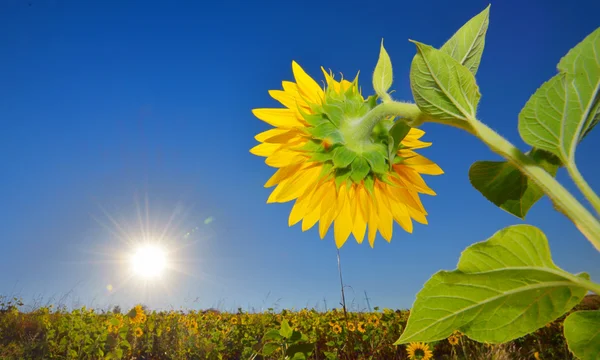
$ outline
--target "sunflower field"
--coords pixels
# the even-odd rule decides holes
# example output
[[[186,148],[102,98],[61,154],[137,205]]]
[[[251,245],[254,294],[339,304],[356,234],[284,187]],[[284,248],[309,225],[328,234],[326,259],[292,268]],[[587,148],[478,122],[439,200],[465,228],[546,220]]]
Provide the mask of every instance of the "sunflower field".
[[[196,359],[572,359],[562,334],[562,317],[531,334],[503,345],[493,345],[477,343],[457,333],[442,341],[427,343],[414,343],[398,346],[392,345],[400,335],[409,315],[408,310],[377,309],[372,312],[344,312],[334,309],[326,312],[304,309],[297,311],[250,313],[239,310],[235,313],[222,313],[216,310],[196,311],[150,311],[139,305],[124,314],[119,311],[100,311],[83,307],[74,310],[54,309],[51,305],[27,312],[20,311],[22,303],[14,299],[2,301],[0,313],[0,359]],[[588,296],[576,309],[598,309],[600,302],[598,297]]]

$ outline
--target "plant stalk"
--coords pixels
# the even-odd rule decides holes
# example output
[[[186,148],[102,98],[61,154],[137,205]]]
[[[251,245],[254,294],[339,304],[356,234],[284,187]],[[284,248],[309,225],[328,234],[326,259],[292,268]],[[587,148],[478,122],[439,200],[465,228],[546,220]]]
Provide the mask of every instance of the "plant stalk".
[[[575,164],[573,163],[566,166],[568,172],[570,176],[577,186],[595,210],[597,214],[600,214],[600,198],[593,190],[585,180]]]

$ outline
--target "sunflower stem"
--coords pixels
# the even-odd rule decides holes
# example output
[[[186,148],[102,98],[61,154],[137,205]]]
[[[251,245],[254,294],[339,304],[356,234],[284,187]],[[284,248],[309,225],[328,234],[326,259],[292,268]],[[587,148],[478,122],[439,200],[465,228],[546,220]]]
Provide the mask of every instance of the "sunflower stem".
[[[354,123],[351,133],[352,135],[353,141],[358,141],[365,142],[369,140],[375,126],[382,120],[391,116],[407,119],[410,126],[418,126],[421,122],[421,112],[415,104],[392,101],[382,103],[375,107],[363,117]]]
[[[417,122],[435,122],[460,128],[479,138],[493,151],[502,156],[514,165],[531,180],[540,187],[562,213],[569,218],[595,248],[600,252],[600,221],[589,212],[570,192],[542,167],[507,140],[483,123],[473,117],[466,120],[444,121],[431,118],[420,112],[417,105],[408,103],[392,102],[386,102],[374,108],[364,119],[368,119],[375,124],[382,118],[388,116],[397,116],[410,119]]]
[[[341,265],[340,252],[339,248],[337,248],[337,258],[338,270],[340,279],[341,293],[342,305],[345,318],[347,322],[347,312],[345,298],[344,286],[343,282]]]

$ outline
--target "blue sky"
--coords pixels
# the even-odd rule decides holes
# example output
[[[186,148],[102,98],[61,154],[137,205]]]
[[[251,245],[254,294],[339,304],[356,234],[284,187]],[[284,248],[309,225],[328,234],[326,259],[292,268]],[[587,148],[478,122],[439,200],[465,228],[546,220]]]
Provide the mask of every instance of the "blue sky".
[[[266,91],[280,88],[281,80],[292,80],[291,61],[296,60],[320,82],[320,65],[352,78],[360,69],[364,94],[372,93],[370,75],[377,61],[380,41],[383,37],[395,69],[395,99],[411,100],[408,72],[415,50],[408,38],[440,47],[461,25],[488,5],[483,1],[378,2],[377,6],[363,1],[243,2],[153,2],[5,0],[0,3],[0,120],[3,128],[0,134],[0,294],[22,296],[28,303],[50,301],[104,307],[114,303],[126,306],[141,301],[155,308],[243,308],[339,306],[339,281],[332,232],[321,242],[316,228],[303,233],[299,225],[288,229],[287,218],[292,204],[265,204],[270,191],[262,186],[274,171],[248,152],[255,144],[254,135],[269,127],[251,115],[251,108],[279,106]],[[469,185],[468,168],[475,160],[499,158],[470,135],[441,125],[427,124],[425,139],[435,144],[421,152],[444,168],[445,175],[425,178],[438,195],[422,197],[429,214],[429,226],[417,225],[413,234],[406,234],[396,225],[391,244],[378,237],[374,249],[348,240],[341,252],[348,302],[365,309],[365,290],[373,307],[409,308],[422,284],[439,269],[454,269],[461,251],[471,243],[484,240],[503,227],[524,222],[495,207]],[[490,26],[477,79],[482,93],[478,117],[522,149],[527,149],[517,133],[517,114],[535,89],[554,74],[556,64],[567,51],[598,26],[599,2],[510,1],[492,2]],[[133,237],[141,235],[137,207],[155,233],[161,233],[173,217],[167,233],[170,244],[178,249],[173,255],[186,273],[171,272],[165,284],[124,283],[124,269],[113,260],[127,250],[111,216]],[[571,272],[587,271],[598,281],[600,277],[599,255],[567,219],[554,211],[545,198],[532,209],[525,222],[539,227],[548,235],[556,264]],[[578,165],[592,187],[600,190],[600,170],[593,146],[600,135],[593,132],[578,150]],[[558,177],[575,192],[565,172]]]

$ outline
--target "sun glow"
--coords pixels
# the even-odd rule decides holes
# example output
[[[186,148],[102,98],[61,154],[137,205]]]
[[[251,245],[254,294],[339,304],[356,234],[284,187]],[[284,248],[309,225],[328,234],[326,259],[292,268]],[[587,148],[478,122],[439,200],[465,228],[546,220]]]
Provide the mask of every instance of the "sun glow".
[[[134,273],[139,276],[148,279],[156,278],[163,274],[167,266],[167,252],[162,248],[156,245],[143,245],[135,250],[131,258],[131,266]]]

